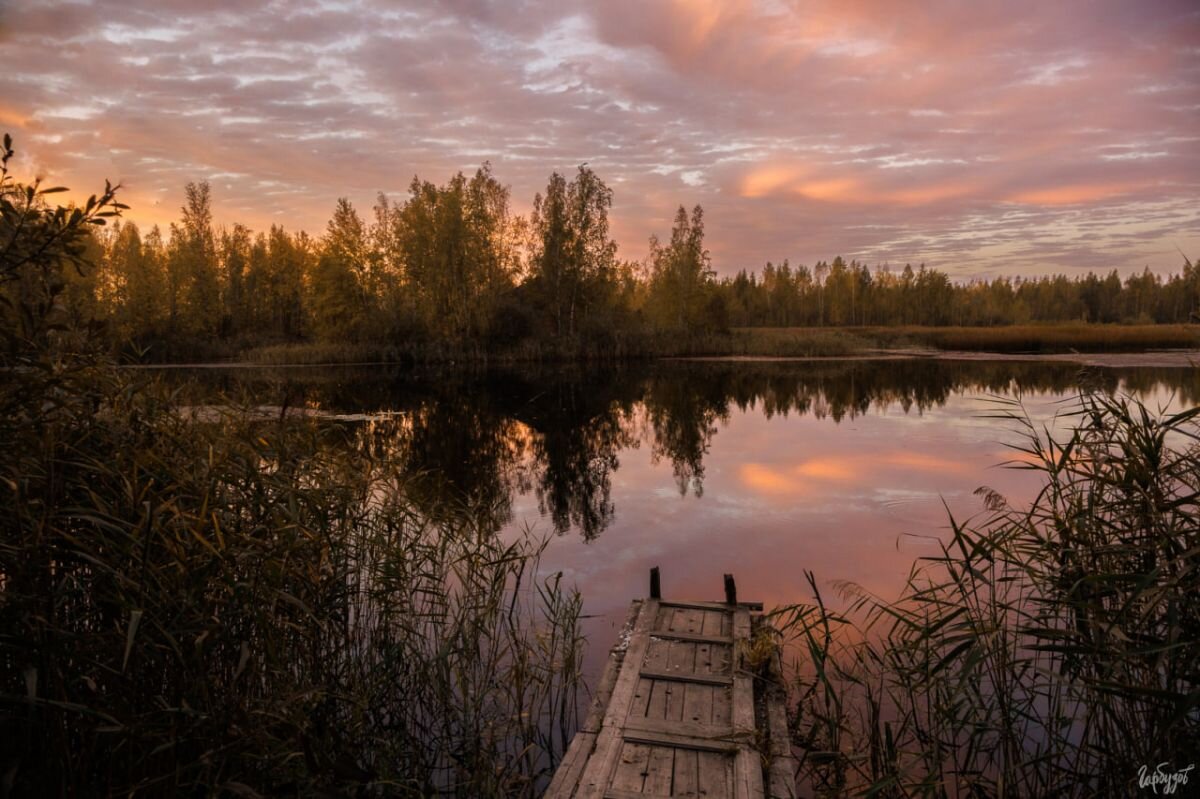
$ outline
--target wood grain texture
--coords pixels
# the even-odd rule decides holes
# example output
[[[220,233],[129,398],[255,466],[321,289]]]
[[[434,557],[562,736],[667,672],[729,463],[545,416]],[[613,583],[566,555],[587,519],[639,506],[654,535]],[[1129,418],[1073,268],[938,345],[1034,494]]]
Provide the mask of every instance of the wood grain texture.
[[[783,739],[755,729],[754,680],[742,661],[751,633],[750,603],[735,604],[643,601],[634,614],[627,649],[607,692],[607,708],[588,714],[595,726],[578,734],[551,785],[548,799],[633,799],[637,797],[728,799],[765,799],[764,782],[770,782],[774,796],[776,779],[764,780],[764,755],[756,747],[760,740],[768,742],[772,776],[782,776],[788,762]],[[778,721],[782,705],[770,715]],[[782,793],[777,799],[795,799]]]
[[[636,691],[639,678],[638,671],[645,656],[651,630],[659,611],[658,602],[654,600],[646,600],[640,609],[637,620],[631,635],[623,664],[612,693],[593,752],[585,768],[575,795],[579,799],[601,799],[613,774],[623,743],[621,735],[622,723],[628,715]]]

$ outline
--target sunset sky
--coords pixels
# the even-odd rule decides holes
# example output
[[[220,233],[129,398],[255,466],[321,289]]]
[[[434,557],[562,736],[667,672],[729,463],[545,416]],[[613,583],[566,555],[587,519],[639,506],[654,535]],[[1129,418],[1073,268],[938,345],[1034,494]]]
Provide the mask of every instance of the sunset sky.
[[[322,232],[337,197],[348,196],[366,216],[379,190],[400,200],[414,174],[439,182],[488,160],[523,214],[551,171],[570,172],[586,161],[614,188],[613,229],[623,258],[643,258],[650,233],[666,234],[677,205],[704,205],[714,266],[723,274],[785,258],[809,264],[839,254],[873,263],[925,262],[959,277],[1119,269],[1179,270],[1182,256],[1200,257],[1200,16],[1195,0],[1006,0],[927,0],[909,5],[889,0],[606,0],[234,2],[230,0],[125,0],[117,2],[0,1],[0,129],[11,132],[21,153],[18,169],[89,193],[118,180],[137,223],[165,223],[177,217],[186,181],[211,181],[217,220]]]

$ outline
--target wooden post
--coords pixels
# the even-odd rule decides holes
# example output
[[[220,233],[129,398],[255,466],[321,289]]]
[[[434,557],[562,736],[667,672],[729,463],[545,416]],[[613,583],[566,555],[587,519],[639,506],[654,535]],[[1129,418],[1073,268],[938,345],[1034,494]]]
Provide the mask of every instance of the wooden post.
[[[726,604],[733,606],[737,606],[737,594],[735,581],[732,574],[724,574],[724,584],[726,599]]]
[[[661,599],[660,572],[659,567],[655,566],[650,569],[650,598],[657,600]]]

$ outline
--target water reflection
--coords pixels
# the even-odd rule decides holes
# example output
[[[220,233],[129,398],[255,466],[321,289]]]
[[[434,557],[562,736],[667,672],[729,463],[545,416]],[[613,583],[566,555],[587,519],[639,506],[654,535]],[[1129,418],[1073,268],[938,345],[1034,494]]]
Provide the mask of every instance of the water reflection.
[[[680,496],[703,497],[709,451],[732,415],[759,415],[765,419],[809,416],[841,425],[872,413],[919,416],[959,396],[1069,396],[1081,385],[1173,398],[1174,403],[1192,405],[1200,394],[1200,376],[1191,369],[1082,369],[1065,363],[910,361],[883,360],[792,363],[666,362],[599,371],[566,370],[444,371],[396,374],[380,369],[344,368],[207,371],[194,376],[191,392],[237,394],[257,404],[277,404],[336,414],[363,414],[361,423],[349,422],[353,444],[386,457],[404,476],[411,501],[433,519],[471,507],[478,527],[497,532],[514,520],[514,497],[533,496],[539,513],[557,534],[574,530],[587,542],[599,537],[619,515],[612,484],[624,454],[647,446],[652,464],[669,463],[675,489]],[[896,447],[850,453],[829,448],[781,463],[763,458],[767,444],[742,446],[731,468],[739,491],[790,502],[852,483],[895,484],[900,477],[950,475],[969,467],[945,452],[915,452],[897,428]]]

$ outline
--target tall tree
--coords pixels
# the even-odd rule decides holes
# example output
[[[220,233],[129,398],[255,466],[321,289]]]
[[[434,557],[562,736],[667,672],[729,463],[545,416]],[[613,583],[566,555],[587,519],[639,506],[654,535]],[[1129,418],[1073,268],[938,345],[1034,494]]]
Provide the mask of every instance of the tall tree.
[[[609,236],[608,212],[612,203],[612,190],[585,164],[579,167],[576,177],[568,184],[563,176],[553,172],[548,182],[545,195],[535,196],[531,225],[532,232],[531,277],[536,282],[553,319],[557,335],[573,335],[578,329],[580,319],[602,295],[604,285],[614,277],[616,245]]]
[[[211,191],[208,182],[186,184],[180,224],[172,224],[168,266],[170,298],[170,328],[190,335],[209,335],[218,331],[221,319],[220,283],[218,274],[215,237],[212,225]]]
[[[704,229],[702,208],[698,205],[693,208],[690,220],[685,208],[681,205],[677,210],[669,244],[663,247],[656,238],[651,237],[651,307],[658,326],[688,332],[692,331],[702,323],[708,302],[708,290],[715,274],[711,268],[709,254],[703,245]]]
[[[487,163],[469,181],[459,172],[444,188],[414,178],[408,200],[398,215],[397,242],[405,267],[406,276],[427,329],[441,338],[468,338],[486,330],[499,295],[510,286],[519,263],[511,232],[514,222],[509,213],[509,192],[493,176]]]
[[[243,224],[235,224],[231,230],[223,232],[221,236],[220,247],[225,283],[224,289],[225,334],[245,332],[250,322],[247,295],[247,282],[250,263],[251,233]]]
[[[370,249],[367,231],[356,211],[346,198],[340,198],[337,203],[310,279],[310,295],[309,312],[316,336],[328,340],[354,338],[363,331],[369,314],[372,297],[366,289],[369,271]]]

